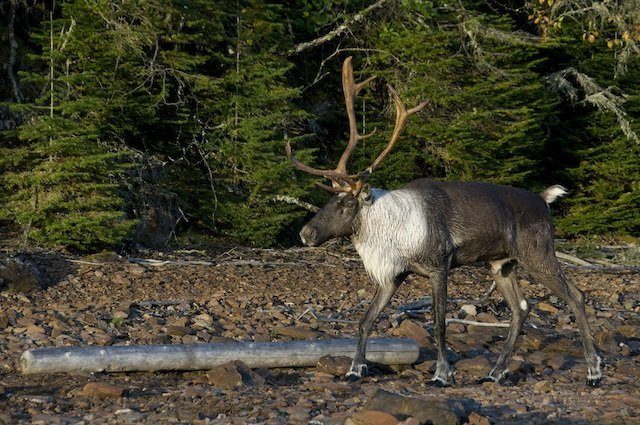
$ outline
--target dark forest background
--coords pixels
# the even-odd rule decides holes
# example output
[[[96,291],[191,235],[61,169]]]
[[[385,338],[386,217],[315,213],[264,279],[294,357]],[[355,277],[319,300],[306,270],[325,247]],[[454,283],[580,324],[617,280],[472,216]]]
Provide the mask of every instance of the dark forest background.
[[[303,204],[323,205],[329,195],[314,187],[314,179],[294,170],[284,155],[285,140],[290,140],[301,161],[333,168],[347,140],[348,129],[339,77],[341,61],[352,54],[357,80],[376,74],[376,82],[359,96],[356,107],[362,133],[377,129],[377,134],[360,145],[349,164],[352,171],[363,170],[385,145],[393,126],[394,110],[384,84],[393,84],[409,107],[426,98],[430,106],[412,118],[399,143],[370,181],[377,186],[396,189],[417,176],[449,180],[481,180],[539,190],[551,184],[564,184],[571,193],[553,209],[559,234],[565,237],[600,235],[637,237],[640,232],[640,6],[636,0],[591,2],[579,0],[491,1],[388,0],[368,1],[297,0],[274,2],[259,0],[69,0],[65,1],[3,0],[0,7],[0,227],[13,229],[28,244],[86,251],[217,241],[263,246],[286,246],[295,243],[298,228],[310,213]]]

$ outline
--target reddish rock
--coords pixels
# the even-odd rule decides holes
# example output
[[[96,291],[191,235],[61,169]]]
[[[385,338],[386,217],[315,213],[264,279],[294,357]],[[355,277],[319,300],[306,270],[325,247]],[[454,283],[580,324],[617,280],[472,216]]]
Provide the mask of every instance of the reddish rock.
[[[491,423],[487,417],[481,415],[476,412],[473,412],[469,415],[468,420],[468,425],[491,425]]]
[[[393,329],[392,334],[395,336],[400,336],[414,339],[420,347],[428,347],[432,345],[430,341],[429,334],[427,330],[423,326],[417,322],[412,320],[404,320],[399,327]]]
[[[101,382],[90,382],[84,386],[80,394],[80,395],[88,397],[101,398],[118,398],[124,396],[124,389],[120,387],[113,385]]]
[[[406,397],[391,393],[379,389],[372,398],[365,403],[364,410],[377,410],[386,412],[396,416],[412,417],[416,419],[421,423],[431,423],[435,425],[456,425],[460,423],[460,419],[457,413],[445,402],[432,399],[422,399],[410,397]]]
[[[629,324],[625,324],[623,325],[622,325],[617,328],[617,332],[624,336],[625,338],[632,339],[640,339],[640,326],[637,326]]]
[[[436,360],[427,360],[423,362],[415,365],[414,368],[422,372],[427,374],[435,372]]]
[[[622,335],[615,331],[602,330],[594,334],[594,339],[597,346],[602,350],[607,353],[612,354],[617,354],[619,350],[619,343],[623,339]]]
[[[569,368],[575,363],[575,359],[571,356],[564,354],[556,354],[549,358],[546,362],[547,365],[555,370],[560,370]]]
[[[260,384],[264,382],[264,378],[253,373],[250,368],[240,361],[232,361],[210,369],[206,374],[210,385],[222,388],[229,389],[247,384]]]
[[[558,313],[559,309],[548,303],[544,302],[540,302],[536,306],[538,310],[544,311],[554,315]]]
[[[486,357],[482,356],[477,356],[475,357],[461,360],[455,363],[455,368],[460,372],[467,373],[478,376],[482,375],[483,376],[488,374],[492,366],[491,362]]]
[[[494,314],[486,312],[482,312],[482,313],[477,314],[476,319],[478,321],[488,323],[494,323],[498,322],[498,320]]]
[[[327,390],[333,393],[350,393],[354,392],[354,387],[350,384],[338,382],[311,382],[306,386],[309,388],[316,391],[322,391]]]
[[[344,356],[323,356],[317,363],[316,369],[321,372],[337,376],[344,376],[349,370],[352,362],[351,358]]]

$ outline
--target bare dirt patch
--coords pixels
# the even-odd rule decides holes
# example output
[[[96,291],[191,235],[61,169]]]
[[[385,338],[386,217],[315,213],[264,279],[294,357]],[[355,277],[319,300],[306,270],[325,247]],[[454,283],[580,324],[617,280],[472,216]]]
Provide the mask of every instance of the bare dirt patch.
[[[460,416],[460,422],[488,420],[492,423],[517,424],[639,423],[640,417],[640,272],[608,273],[567,268],[567,275],[587,296],[590,322],[598,344],[604,349],[604,379],[601,388],[592,389],[585,386],[586,370],[576,326],[565,306],[543,288],[521,276],[522,287],[533,307],[511,363],[512,374],[504,386],[475,383],[497,357],[508,329],[450,323],[447,336],[451,360],[460,362],[454,387],[441,389],[422,386],[431,376],[435,355],[431,333],[431,312],[427,301],[414,311],[402,311],[401,307],[430,295],[428,281],[413,276],[402,286],[374,328],[373,335],[392,336],[405,328],[421,335],[421,358],[415,366],[373,367],[370,375],[357,384],[347,384],[324,368],[252,370],[235,385],[223,385],[209,371],[144,373],[47,375],[23,376],[18,364],[24,349],[73,345],[103,345],[285,340],[310,334],[314,337],[355,336],[358,324],[375,290],[353,252],[318,249],[270,250],[237,249],[215,256],[195,252],[155,253],[149,257],[178,263],[137,264],[129,259],[110,256],[87,259],[51,254],[31,254],[27,256],[41,271],[45,288],[26,293],[0,292],[0,422],[17,423],[272,423],[339,423],[362,409],[378,390],[450,404]],[[461,268],[453,273],[449,287],[448,317],[465,317],[460,308],[479,297],[492,282],[483,268]],[[485,321],[509,321],[509,310],[496,292],[488,305],[463,309],[476,314],[465,319]],[[401,326],[406,319],[416,322]],[[423,334],[415,323],[427,330]]]

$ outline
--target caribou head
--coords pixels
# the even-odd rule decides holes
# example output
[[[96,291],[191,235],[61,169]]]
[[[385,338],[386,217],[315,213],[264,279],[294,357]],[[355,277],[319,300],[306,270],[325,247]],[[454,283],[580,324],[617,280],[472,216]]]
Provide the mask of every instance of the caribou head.
[[[373,203],[372,189],[366,182],[369,177],[391,150],[404,129],[408,117],[424,108],[428,102],[423,102],[411,109],[407,110],[392,85],[387,86],[396,108],[396,117],[395,126],[388,144],[368,168],[361,172],[351,175],[347,170],[347,162],[358,142],[372,136],[375,131],[365,135],[358,134],[354,103],[354,99],[363,88],[376,77],[372,76],[359,83],[355,83],[352,64],[352,57],[347,57],[343,63],[342,70],[342,83],[347,115],[349,124],[349,141],[335,169],[329,170],[314,168],[299,162],[292,154],[290,144],[286,143],[286,155],[295,167],[302,171],[331,180],[331,186],[317,182],[318,187],[336,194],[301,230],[300,235],[303,244],[310,246],[318,246],[330,239],[345,236],[350,236],[357,232],[358,218],[361,209]]]

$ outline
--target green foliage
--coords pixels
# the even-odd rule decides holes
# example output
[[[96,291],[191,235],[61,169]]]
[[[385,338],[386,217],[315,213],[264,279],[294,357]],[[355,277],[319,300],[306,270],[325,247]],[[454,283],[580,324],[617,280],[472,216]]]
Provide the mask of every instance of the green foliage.
[[[358,96],[356,110],[360,133],[378,131],[355,150],[348,166],[351,172],[363,171],[386,145],[392,132],[395,112],[384,85],[393,84],[408,108],[426,99],[430,105],[411,119],[396,147],[370,179],[376,187],[397,188],[418,177],[454,180],[482,180],[539,190],[551,184],[564,184],[572,193],[555,207],[559,232],[568,236],[587,234],[637,234],[639,230],[640,177],[639,144],[628,138],[629,130],[637,132],[640,113],[640,65],[637,55],[619,58],[614,53],[631,44],[631,40],[609,49],[604,37],[579,42],[585,28],[567,20],[547,31],[539,11],[547,11],[552,4],[526,9],[470,0],[454,3],[411,0],[393,1],[350,24],[349,30],[301,54],[288,54],[295,45],[324,35],[374,2],[370,1],[322,0],[269,1],[265,0],[153,0],[122,2],[107,0],[55,0],[52,24],[45,4],[26,6],[16,16],[19,79],[26,103],[9,103],[22,125],[0,134],[0,219],[20,225],[28,239],[46,245],[88,250],[119,247],[131,240],[140,212],[143,186],[175,196],[186,219],[177,232],[206,235],[258,246],[291,245],[308,211],[280,200],[283,195],[322,205],[328,194],[313,188],[313,178],[295,170],[284,156],[284,140],[290,140],[296,156],[305,163],[328,168],[335,166],[349,136],[340,84],[340,62],[353,54],[357,80],[376,74],[378,79]],[[588,76],[602,88],[599,93],[581,86],[575,75],[567,78],[574,92],[557,90],[549,78],[570,67]],[[145,183],[126,180],[145,174],[141,157],[163,164],[163,171]],[[9,100],[13,92],[4,83],[0,95]],[[6,45],[0,46],[0,58],[9,58]],[[538,28],[546,37],[536,38]]]
[[[131,165],[126,156],[111,142],[131,128],[130,116],[118,123],[117,112],[123,108],[132,68],[125,63],[119,67],[114,67],[121,38],[118,30],[105,28],[100,17],[84,2],[65,2],[62,15],[77,17],[73,19],[61,17],[44,23],[32,38],[40,44],[41,52],[31,55],[34,71],[23,74],[23,82],[46,87],[45,91],[30,104],[15,106],[26,117],[15,138],[1,148],[3,183],[11,195],[7,199],[8,214],[24,229],[25,237],[47,245],[66,246],[82,250],[89,250],[121,243],[129,234],[136,223],[125,217],[117,179]],[[128,106],[142,113],[135,96],[126,98]]]

